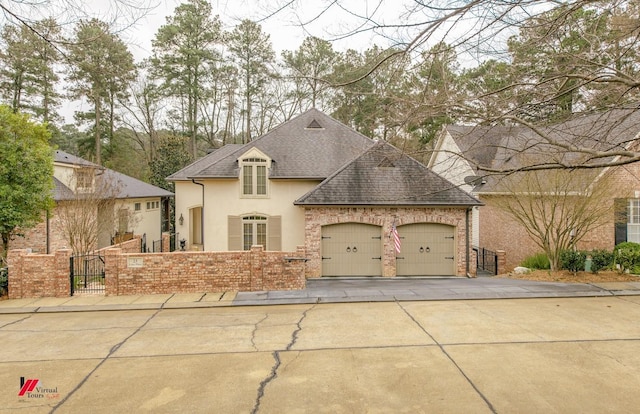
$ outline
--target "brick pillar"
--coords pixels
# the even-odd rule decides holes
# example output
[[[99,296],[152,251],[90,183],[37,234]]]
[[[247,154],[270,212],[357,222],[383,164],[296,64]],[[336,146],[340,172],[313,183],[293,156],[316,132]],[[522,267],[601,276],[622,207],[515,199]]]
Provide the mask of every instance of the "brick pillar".
[[[469,274],[466,276],[473,277],[477,277],[477,251],[473,249],[470,249],[469,260],[470,261],[469,266]]]
[[[264,250],[262,245],[255,245],[251,247],[250,254],[250,291],[259,291],[263,290],[263,276]]]
[[[496,274],[499,274],[506,273],[507,269],[506,264],[507,263],[506,258],[506,252],[503,250],[498,250],[496,251],[497,259],[497,265]]]
[[[119,270],[120,260],[122,256],[122,249],[116,248],[111,248],[104,251],[105,263],[104,267],[105,273],[105,296],[113,295],[115,296],[119,295]]]
[[[162,233],[161,237],[162,241],[162,252],[170,252],[170,234],[168,233]]]
[[[23,292],[22,293],[23,268],[25,257],[28,253],[28,250],[24,249],[16,249],[14,250],[9,250],[7,255],[8,269],[8,295],[9,299],[17,299],[22,298]]]
[[[54,254],[54,267],[55,271],[54,280],[54,291],[53,293],[55,297],[65,297],[70,296],[70,258],[72,254],[72,249],[59,249]]]

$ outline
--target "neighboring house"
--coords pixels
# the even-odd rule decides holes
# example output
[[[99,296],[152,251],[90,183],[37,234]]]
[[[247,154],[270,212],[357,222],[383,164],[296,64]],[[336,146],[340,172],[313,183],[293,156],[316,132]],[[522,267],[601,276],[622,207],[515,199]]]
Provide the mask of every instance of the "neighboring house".
[[[160,240],[162,231],[168,229],[169,220],[168,213],[169,199],[173,196],[171,192],[98,165],[60,150],[56,150],[54,157],[54,174],[53,178],[55,186],[53,197],[55,206],[50,214],[37,226],[24,232],[24,236],[19,236],[10,242],[10,248],[30,248],[35,252],[46,253],[62,248],[70,248],[67,234],[71,227],[78,226],[77,232],[82,232],[81,225],[85,229],[92,225],[99,230],[93,248],[100,248],[108,246],[113,242],[137,235],[145,235],[150,246],[152,240]],[[84,223],[78,218],[82,215],[95,222],[90,224]],[[66,218],[67,214],[74,217]]]
[[[558,146],[551,145],[531,129],[519,126],[470,126],[451,125],[444,127],[437,139],[428,166],[436,172],[485,203],[481,209],[474,209],[473,220],[473,246],[493,250],[505,250],[507,267],[512,268],[519,265],[523,259],[541,251],[527,235],[525,229],[497,206],[498,197],[518,197],[515,192],[504,188],[502,175],[487,173],[487,168],[496,170],[522,167],[533,161],[542,162],[583,159],[584,155],[570,150],[561,151]],[[616,189],[610,200],[611,212],[603,225],[587,234],[577,246],[581,249],[612,249],[614,245],[623,241],[640,241],[640,165],[634,164],[606,168],[594,171],[592,184],[599,180],[607,179]],[[538,129],[542,134],[569,148],[573,145],[602,152],[625,151],[635,147],[640,131],[640,111],[623,109],[585,116],[580,116],[565,122]],[[597,161],[616,161],[615,157],[596,157]],[[582,192],[586,188],[574,188],[573,191]],[[594,162],[585,159],[585,163]]]
[[[305,247],[307,258],[307,277],[333,276],[464,275],[475,270],[475,264],[470,261],[469,209],[481,203],[387,143],[373,141],[314,108],[244,145],[226,145],[170,176],[168,180],[175,183],[176,203],[176,228],[189,250],[226,251],[248,250],[253,245],[262,245],[266,250],[295,251],[298,246]],[[392,232],[394,225],[400,237],[401,252],[396,254]]]

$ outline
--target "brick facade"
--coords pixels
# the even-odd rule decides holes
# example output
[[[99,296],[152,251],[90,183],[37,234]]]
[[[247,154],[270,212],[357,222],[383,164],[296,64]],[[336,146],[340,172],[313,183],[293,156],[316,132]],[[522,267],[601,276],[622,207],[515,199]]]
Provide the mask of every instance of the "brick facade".
[[[322,226],[327,225],[352,222],[376,225],[382,227],[382,235],[389,235],[394,221],[397,226],[418,223],[435,223],[449,225],[455,227],[457,275],[462,276],[467,276],[467,238],[466,231],[467,225],[465,208],[426,208],[344,207],[320,207],[314,208],[308,207],[305,211],[305,247],[308,254],[308,260],[306,270],[307,278],[316,278],[322,276],[321,242],[322,238]],[[392,240],[388,237],[383,237],[382,272],[382,277],[396,277],[396,256]],[[476,275],[476,268],[475,253],[469,247],[469,275]],[[469,233],[471,233],[471,226],[469,222]]]

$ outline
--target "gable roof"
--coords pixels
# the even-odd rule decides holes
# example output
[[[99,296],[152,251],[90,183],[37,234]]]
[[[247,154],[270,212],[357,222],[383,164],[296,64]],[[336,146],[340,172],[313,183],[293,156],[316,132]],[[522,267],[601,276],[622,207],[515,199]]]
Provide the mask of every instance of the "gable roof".
[[[116,192],[115,197],[119,199],[132,198],[164,197],[172,197],[173,193],[153,185],[110,169],[105,168],[86,160],[60,150],[56,150],[54,156],[54,162],[75,166],[88,167],[98,169],[103,172],[95,175],[97,179],[107,180],[108,183],[115,188]],[[74,192],[61,182],[54,177],[54,201],[70,200],[75,197]]]
[[[269,172],[269,179],[289,178],[310,179],[323,179],[373,145],[374,141],[314,108],[286,122],[248,143],[238,147],[224,147],[188,166],[184,169],[170,176],[168,180],[204,179],[209,178],[237,178],[239,173],[237,160],[250,149],[255,148],[270,157],[272,162]]]
[[[532,163],[580,163],[587,164],[595,162],[601,163],[613,160],[613,156],[594,158],[570,148],[585,148],[600,152],[625,151],[640,135],[640,109],[618,109],[609,111],[576,116],[565,122],[539,127],[540,134],[531,128],[520,126],[468,126],[452,125],[445,127],[444,132],[449,134],[461,151],[460,155],[467,160],[478,176],[485,176],[482,186],[475,189],[483,192],[498,191],[500,174],[485,174],[480,167],[497,170],[518,169]],[[556,144],[549,141],[544,137],[554,140]]]
[[[439,205],[466,206],[483,205],[478,200],[435,173],[422,164],[385,142],[379,142],[329,177],[314,189],[297,200],[294,205],[402,205]]]

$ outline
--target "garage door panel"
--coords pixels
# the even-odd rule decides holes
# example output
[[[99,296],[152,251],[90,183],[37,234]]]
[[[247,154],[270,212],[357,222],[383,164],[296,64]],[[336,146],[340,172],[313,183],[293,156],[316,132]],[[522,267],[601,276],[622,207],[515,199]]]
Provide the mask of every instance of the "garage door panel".
[[[331,225],[322,227],[322,276],[380,276],[382,269],[381,250],[382,252],[381,227],[377,226],[357,223],[345,223],[341,224]]]
[[[402,241],[401,253],[397,255],[397,266],[396,271],[398,276],[442,276],[455,275],[455,227],[441,224],[427,223],[418,223],[397,227]]]

